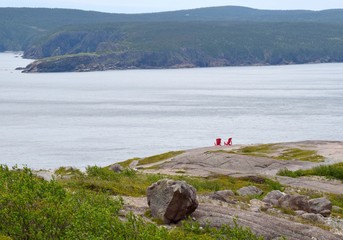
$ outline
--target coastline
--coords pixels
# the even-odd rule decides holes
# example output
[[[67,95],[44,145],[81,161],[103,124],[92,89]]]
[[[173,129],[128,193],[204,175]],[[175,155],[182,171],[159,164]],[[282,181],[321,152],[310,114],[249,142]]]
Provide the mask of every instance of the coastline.
[[[334,182],[332,186],[329,181],[316,178],[312,179],[308,179],[290,182],[288,178],[281,177],[277,177],[277,173],[283,169],[295,171],[300,169],[305,170],[324,165],[330,165],[339,163],[343,163],[343,141],[338,141],[306,140],[308,141],[275,143],[265,144],[258,144],[223,146],[214,146],[183,150],[179,152],[168,152],[171,153],[178,153],[174,156],[165,158],[165,154],[161,154],[145,158],[135,158],[121,162],[111,164],[118,164],[135,170],[143,173],[154,174],[177,175],[185,175],[199,177],[209,177],[213,175],[224,175],[237,178],[254,175],[274,178],[284,183],[301,186],[301,181],[305,182],[303,187],[325,190],[343,195],[343,184],[338,184]],[[291,149],[298,149],[302,151],[312,151],[323,157],[323,160],[311,162],[311,156],[306,160],[293,159],[285,160],[278,160],[277,156]],[[241,154],[238,150],[250,147],[258,147],[261,146],[272,146],[275,150],[266,153],[262,152],[264,156],[260,156],[260,152],[248,154]],[[37,170],[36,174],[47,180],[51,180],[55,177],[54,170]],[[312,184],[310,182],[323,182],[323,186]],[[146,163],[148,159],[153,159],[158,158],[151,163]],[[76,169],[71,166],[60,166],[65,168]],[[140,164],[141,160],[145,164]],[[331,186],[334,190],[330,189]]]

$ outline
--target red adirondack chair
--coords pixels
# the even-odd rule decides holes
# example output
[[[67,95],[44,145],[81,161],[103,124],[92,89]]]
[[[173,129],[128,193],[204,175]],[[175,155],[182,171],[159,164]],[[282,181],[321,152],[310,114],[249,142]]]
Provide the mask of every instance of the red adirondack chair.
[[[228,138],[228,141],[223,143],[226,145],[232,145],[232,138]]]
[[[216,146],[221,146],[221,138],[217,138],[214,144]]]

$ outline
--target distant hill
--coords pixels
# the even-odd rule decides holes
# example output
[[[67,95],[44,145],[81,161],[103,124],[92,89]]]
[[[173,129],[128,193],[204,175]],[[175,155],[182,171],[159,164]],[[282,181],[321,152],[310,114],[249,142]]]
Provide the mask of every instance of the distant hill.
[[[189,10],[144,14],[113,14],[79,10],[31,8],[0,8],[0,51],[17,50],[23,50],[27,58],[45,59],[29,67],[26,71],[80,71],[131,68],[197,67],[263,64],[281,64],[319,62],[343,62],[343,10],[307,11],[282,11],[260,10],[242,7],[214,7]]]

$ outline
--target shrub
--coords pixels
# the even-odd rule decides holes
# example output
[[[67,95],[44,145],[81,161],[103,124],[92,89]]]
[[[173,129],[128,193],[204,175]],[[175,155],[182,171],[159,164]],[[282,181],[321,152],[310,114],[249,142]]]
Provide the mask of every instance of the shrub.
[[[55,181],[48,182],[36,177],[30,169],[25,168],[22,170],[16,169],[10,170],[5,166],[0,166],[0,234],[6,235],[16,239],[56,239],[63,238],[74,239],[76,238],[89,239],[93,236],[109,236],[105,229],[111,229],[111,224],[117,220],[117,214],[121,206],[120,202],[109,199],[106,195],[92,193],[81,191],[70,193],[66,192],[60,184]]]
[[[283,176],[296,177],[312,175],[319,176],[323,176],[328,178],[332,178],[336,179],[343,180],[343,163],[336,163],[338,164],[328,165],[323,165],[312,168],[313,169],[303,170],[291,171],[287,169],[280,170],[277,174]]]

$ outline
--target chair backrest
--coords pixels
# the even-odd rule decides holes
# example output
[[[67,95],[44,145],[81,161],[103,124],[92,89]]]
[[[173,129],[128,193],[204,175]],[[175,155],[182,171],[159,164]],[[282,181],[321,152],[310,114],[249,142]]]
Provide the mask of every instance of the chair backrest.
[[[217,138],[215,144],[216,145],[221,145],[221,138]]]

